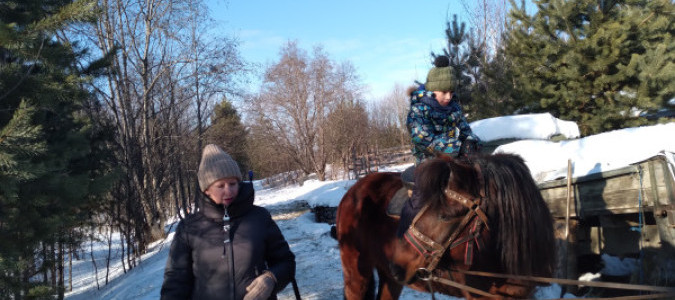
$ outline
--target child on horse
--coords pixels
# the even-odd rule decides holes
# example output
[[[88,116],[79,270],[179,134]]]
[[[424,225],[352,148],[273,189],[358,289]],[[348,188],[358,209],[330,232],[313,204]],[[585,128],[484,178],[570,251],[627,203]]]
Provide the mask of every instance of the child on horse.
[[[415,167],[427,159],[435,157],[436,153],[455,156],[465,156],[471,153],[478,152],[480,145],[480,140],[472,131],[457,100],[453,96],[453,92],[456,88],[456,81],[453,77],[448,56],[437,56],[434,61],[434,67],[429,71],[425,84],[411,90],[410,109],[407,117],[406,124],[410,134],[413,145],[412,152],[416,159]],[[407,229],[408,223],[403,220],[411,220],[422,207],[414,189],[413,195],[405,204],[401,213],[401,220],[398,232],[399,236]],[[414,167],[410,167],[402,175],[402,180],[409,182],[414,181],[413,177]]]

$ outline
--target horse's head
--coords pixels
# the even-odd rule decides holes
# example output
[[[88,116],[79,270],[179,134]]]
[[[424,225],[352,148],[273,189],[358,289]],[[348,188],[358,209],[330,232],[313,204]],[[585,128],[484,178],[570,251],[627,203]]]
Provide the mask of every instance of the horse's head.
[[[550,212],[536,184],[522,158],[508,153],[473,157],[469,161],[457,161],[446,158],[430,160],[420,165],[416,174],[416,186],[425,206],[417,215],[402,238],[398,238],[392,258],[392,270],[396,279],[406,283],[410,283],[436,269],[466,269],[472,266],[482,270],[489,264],[491,269],[511,274],[547,277],[551,275],[555,265],[555,242]]]
[[[456,161],[446,157],[426,161],[417,168],[415,175],[416,193],[415,197],[420,197],[424,205],[422,209],[415,217],[403,237],[397,241],[397,246],[392,259],[392,271],[397,280],[410,284],[421,277],[428,276],[428,272],[432,271],[438,266],[446,266],[460,264],[464,264],[467,259],[466,249],[458,246],[476,242],[487,238],[481,235],[488,227],[488,218],[486,214],[485,196],[486,192],[482,173],[478,164]],[[452,263],[458,260],[462,263]]]

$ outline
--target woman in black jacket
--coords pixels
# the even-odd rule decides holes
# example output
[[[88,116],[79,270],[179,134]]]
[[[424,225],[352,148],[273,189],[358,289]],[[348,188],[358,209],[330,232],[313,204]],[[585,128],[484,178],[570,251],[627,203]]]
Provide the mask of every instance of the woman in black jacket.
[[[284,288],[295,275],[295,258],[281,232],[269,213],[265,208],[253,205],[254,191],[251,182],[243,182],[239,167],[231,157],[216,145],[207,145],[204,149],[198,172],[198,179],[200,188],[206,196],[201,201],[200,211],[186,218],[178,224],[165,270],[160,299],[240,299],[249,300],[276,299],[276,293]]]

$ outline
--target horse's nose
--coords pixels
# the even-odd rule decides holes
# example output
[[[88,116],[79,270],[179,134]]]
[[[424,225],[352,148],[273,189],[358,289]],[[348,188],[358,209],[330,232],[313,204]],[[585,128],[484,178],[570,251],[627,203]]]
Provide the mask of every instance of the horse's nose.
[[[404,282],[405,280],[405,269],[404,269],[400,266],[394,263],[390,263],[389,266],[391,273],[396,281],[400,282]]]

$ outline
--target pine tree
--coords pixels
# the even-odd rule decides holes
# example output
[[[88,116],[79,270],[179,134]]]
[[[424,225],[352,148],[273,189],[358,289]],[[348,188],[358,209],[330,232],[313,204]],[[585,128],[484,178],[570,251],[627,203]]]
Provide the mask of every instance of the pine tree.
[[[63,263],[52,259],[61,256],[53,253],[40,256],[40,249],[56,250],[79,241],[75,229],[91,216],[102,200],[97,196],[106,191],[111,179],[102,168],[105,151],[101,148],[105,141],[101,131],[96,130],[82,108],[90,96],[84,85],[89,79],[84,73],[92,71],[99,61],[92,63],[90,68],[77,68],[85,52],[74,45],[60,39],[57,32],[73,22],[92,21],[96,1],[86,0],[77,1],[63,0],[27,0],[0,2],[0,241],[0,298],[7,299],[39,298],[57,294],[63,299],[63,273],[57,274],[59,281],[55,287],[49,282],[37,282],[33,277]]]
[[[538,11],[532,17],[525,12],[524,6],[511,12],[510,30],[506,38],[505,54],[514,71],[515,89],[514,95],[519,95],[522,112],[549,112],[559,118],[577,121],[583,136],[610,130],[647,124],[647,119],[638,117],[636,113],[659,109],[675,96],[675,52],[673,16],[675,12],[675,4],[667,0],[646,1],[543,0],[537,1]]]
[[[480,68],[476,74],[477,79],[472,90],[472,99],[471,108],[473,108],[473,113],[474,119],[481,119],[513,114],[518,110],[514,102],[514,88],[512,82],[512,74],[511,67],[500,49],[493,57],[482,59]]]
[[[487,49],[485,43],[479,41],[472,29],[467,31],[464,23],[459,23],[455,14],[452,21],[446,22],[445,36],[447,40],[447,47],[443,50],[443,54],[449,57],[454,79],[456,83],[454,93],[455,99],[460,102],[469,120],[473,120],[497,116],[512,113],[513,109],[509,96],[511,92],[508,70],[501,52],[491,56],[486,54]],[[432,52],[431,56],[435,59],[438,54]]]
[[[465,22],[459,23],[457,19],[457,15],[453,15],[453,20],[446,22],[445,36],[447,40],[447,47],[443,50],[443,54],[449,57],[455,83],[454,96],[463,104],[471,103],[471,89],[473,80],[469,73],[469,69],[477,66],[477,58],[481,55],[475,51],[480,47],[474,47],[474,40],[466,30]],[[439,55],[432,52],[432,61]]]
[[[215,106],[213,114],[211,118],[211,124],[206,133],[207,137],[207,143],[213,143],[218,145],[231,155],[234,160],[238,162],[243,172],[249,169],[251,166],[247,151],[248,137],[248,131],[242,123],[241,118],[238,112],[231,102],[225,99]]]

